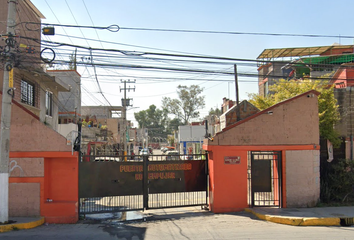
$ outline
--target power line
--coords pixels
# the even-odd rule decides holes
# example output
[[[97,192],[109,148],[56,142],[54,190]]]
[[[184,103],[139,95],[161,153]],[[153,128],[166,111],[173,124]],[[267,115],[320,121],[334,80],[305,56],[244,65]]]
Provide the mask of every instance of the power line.
[[[56,15],[49,4],[48,4],[47,0],[45,0],[46,3],[52,13],[56,19],[58,23],[59,22],[60,24],[60,22]],[[71,42],[73,44],[74,44],[70,37],[68,37],[68,35],[64,27],[62,27],[64,32],[65,32],[66,35],[64,36],[67,36]]]
[[[68,0],[65,0],[65,2],[73,18],[77,25],[78,25],[78,23],[75,17],[75,16],[72,11],[67,1]],[[79,28],[79,29],[81,33],[86,41],[86,42],[90,48],[90,45],[86,39],[86,38],[80,27]]]
[[[354,38],[354,36],[340,35],[337,36],[333,35],[310,34],[304,34],[282,33],[272,33],[250,32],[242,32],[224,31],[220,31],[200,30],[196,30],[174,29],[167,29],[149,28],[145,28],[123,27],[119,27],[120,29],[125,30],[149,31],[171,32],[190,33],[198,33],[215,34],[219,34],[240,35],[247,35],[268,36],[275,36],[296,37],[302,37],[323,38],[350,38],[350,39]]]
[[[108,67],[115,67],[123,69],[132,69],[145,70],[150,71],[150,70],[166,72],[167,71],[186,73],[207,73],[210,75],[217,75],[234,76],[233,72],[218,71],[214,70],[214,71],[209,70],[197,69],[170,68],[169,67],[147,66],[143,65],[121,64],[94,63],[92,62],[90,65],[94,67],[103,67],[101,68]],[[261,77],[266,78],[264,77],[279,78],[287,78],[287,76],[281,75],[261,75],[258,73],[244,73],[240,72],[239,71],[238,76],[251,77]],[[309,79],[316,80],[329,80],[332,78],[328,77],[311,77],[310,75]],[[69,63],[69,61],[55,61],[54,64],[60,64],[60,65]],[[78,63],[78,65],[87,65],[87,63]],[[28,61],[32,63],[34,62],[32,61]],[[350,68],[352,67],[347,67]]]
[[[85,8],[88,15],[93,26],[95,26],[95,25],[92,18],[90,13],[86,5],[84,0],[82,0],[82,2]],[[95,29],[95,32],[100,44],[103,49],[104,49],[104,47],[99,35],[97,31],[97,29]],[[112,62],[110,57],[109,60],[111,62]],[[108,27],[107,29],[111,31]]]
[[[94,73],[95,77],[99,90],[100,93],[109,105],[112,106],[111,104],[105,96],[102,91],[100,84],[98,80],[98,78],[95,65],[93,65]],[[91,64],[93,64],[93,60],[92,53],[91,51]]]
[[[103,97],[110,106],[112,106],[111,104],[105,96],[103,92],[102,91],[100,84],[98,80],[97,71],[96,73],[96,68],[93,64],[94,74],[95,72],[95,77],[99,91]],[[81,33],[83,36],[86,42],[90,48],[91,64],[93,63],[93,59],[91,47],[84,34],[81,29],[82,28],[79,28]],[[67,6],[71,14],[77,25],[78,25],[78,23],[67,1],[68,0],[65,0]],[[85,6],[86,8],[86,5]]]
[[[42,40],[41,42],[45,44],[54,44],[57,46],[50,45],[46,45],[53,47],[62,47],[64,46],[77,48],[84,49],[91,51],[99,51],[111,53],[119,53],[131,57],[139,57],[147,55],[169,57],[184,58],[189,59],[187,58],[207,59],[211,59],[223,61],[231,61],[233,65],[236,62],[246,62],[269,63],[279,63],[284,64],[288,63],[290,64],[295,62],[293,61],[277,61],[261,60],[234,58],[225,57],[209,56],[192,55],[184,54],[185,55],[177,54],[160,53],[154,52],[142,52],[128,51],[117,49],[111,49],[93,48],[77,45],[65,43],[50,41]],[[297,62],[297,64],[301,64],[305,66],[333,66],[338,64],[308,64]],[[29,38],[34,41],[40,41],[37,39]]]
[[[254,32],[250,32],[228,31],[223,31],[203,30],[199,30],[177,29],[172,29],[150,28],[128,27],[120,27],[119,25],[115,24],[105,27],[90,26],[70,25],[56,24],[44,23],[47,25],[67,27],[89,28],[94,29],[108,30],[112,32],[117,32],[121,30],[147,31],[169,32],[188,33],[216,34],[239,35],[245,35],[266,36],[289,37],[300,37],[323,38],[346,38],[353,39],[354,36],[344,35],[336,35],[314,34],[306,34],[284,33],[274,33]]]

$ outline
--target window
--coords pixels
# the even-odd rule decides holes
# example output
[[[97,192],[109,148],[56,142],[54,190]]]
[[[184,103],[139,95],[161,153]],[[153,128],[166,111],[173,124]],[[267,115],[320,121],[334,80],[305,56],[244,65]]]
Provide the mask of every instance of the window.
[[[269,85],[269,83],[267,80],[264,84],[264,97],[266,97],[269,93],[269,87],[268,89]]]
[[[47,91],[46,94],[45,104],[46,110],[46,115],[49,116],[53,116],[53,95],[52,93]]]
[[[21,80],[21,102],[32,106],[35,106],[34,95],[35,97],[34,88],[34,84],[28,82],[24,80]]]

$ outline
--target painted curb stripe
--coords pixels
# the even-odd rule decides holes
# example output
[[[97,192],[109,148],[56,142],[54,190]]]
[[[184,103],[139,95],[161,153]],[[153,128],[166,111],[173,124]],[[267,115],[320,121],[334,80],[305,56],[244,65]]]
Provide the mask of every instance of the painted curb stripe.
[[[262,214],[256,212],[252,209],[246,208],[245,211],[251,213],[257,217],[258,218],[262,220],[268,221],[276,223],[289,225],[298,226],[340,226],[340,218],[308,218],[296,217],[290,218],[292,217],[281,217]]]
[[[17,223],[4,225],[0,225],[0,233],[19,229],[28,229],[37,227],[43,224],[44,224],[45,220],[44,218],[39,219],[39,220],[27,223]]]

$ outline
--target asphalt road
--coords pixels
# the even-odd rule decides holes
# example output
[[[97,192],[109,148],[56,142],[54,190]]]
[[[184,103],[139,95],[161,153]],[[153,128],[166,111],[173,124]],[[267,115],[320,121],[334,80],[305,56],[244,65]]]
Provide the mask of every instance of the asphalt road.
[[[112,220],[84,222],[66,225],[58,224],[45,225],[32,229],[15,231],[4,233],[0,233],[0,240],[15,239],[37,240],[39,239],[52,240],[61,240],[66,239],[79,240],[83,239],[87,240],[96,239],[102,240],[109,239],[135,240],[182,239],[201,239],[205,240],[210,239],[313,239],[354,239],[354,227],[306,227],[283,225],[259,220],[249,213],[244,212],[228,214],[216,214],[201,211],[199,212],[186,212],[182,214],[162,215],[164,214],[156,215],[152,214],[146,221],[126,222],[124,223]]]

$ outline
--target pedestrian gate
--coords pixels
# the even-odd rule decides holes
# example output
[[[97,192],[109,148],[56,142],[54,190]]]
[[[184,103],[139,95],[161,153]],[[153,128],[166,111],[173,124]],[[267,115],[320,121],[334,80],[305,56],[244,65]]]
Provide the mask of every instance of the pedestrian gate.
[[[163,155],[147,155],[138,157],[134,156],[83,156],[82,160],[79,164],[79,186],[80,214],[116,212],[125,211],[192,206],[202,206],[207,205],[208,192],[207,191],[208,173],[207,154],[196,154],[194,155],[175,155],[171,156]]]
[[[257,152],[253,151],[249,152],[248,173],[248,179],[249,193],[248,202],[251,207],[258,206],[268,206],[282,207],[282,182],[281,151]]]

